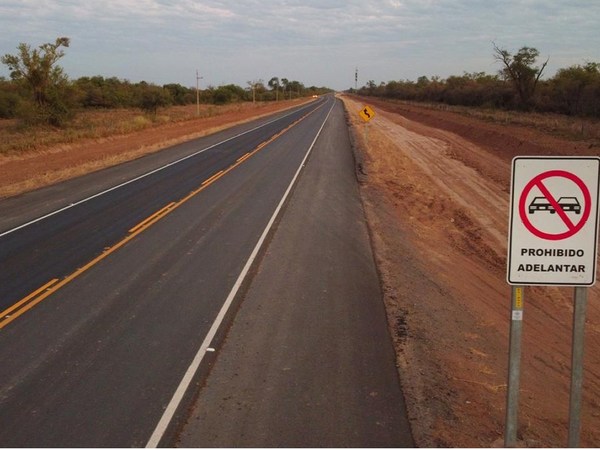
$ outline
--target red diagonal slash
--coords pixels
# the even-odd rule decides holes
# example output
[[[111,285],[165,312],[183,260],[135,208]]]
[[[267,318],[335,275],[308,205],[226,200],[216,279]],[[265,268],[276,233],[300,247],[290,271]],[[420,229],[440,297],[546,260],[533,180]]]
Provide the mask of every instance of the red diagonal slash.
[[[584,226],[590,216],[591,210],[591,196],[589,190],[583,181],[575,174],[562,170],[551,170],[540,174],[535,177],[526,184],[520,196],[518,209],[521,220],[526,229],[536,236],[543,239],[556,241],[568,238],[579,232]],[[563,222],[567,226],[567,231],[558,233],[549,233],[537,228],[530,220],[527,213],[527,206],[526,202],[529,194],[534,187],[537,187],[552,206]],[[582,206],[582,212],[579,220],[576,224],[570,219],[543,183],[545,179],[554,177],[564,178],[572,182],[579,187],[583,197]]]
[[[557,201],[545,186],[541,180],[539,180],[534,184],[541,192],[545,198],[549,201],[551,205],[566,225],[569,230],[573,231],[576,227],[571,220],[563,210]]]

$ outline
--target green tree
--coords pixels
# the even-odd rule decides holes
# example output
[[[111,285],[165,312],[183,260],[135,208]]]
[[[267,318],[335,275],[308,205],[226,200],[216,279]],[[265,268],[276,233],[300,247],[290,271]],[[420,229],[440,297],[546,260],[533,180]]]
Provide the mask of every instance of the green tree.
[[[254,102],[258,99],[260,102],[262,99],[262,94],[266,93],[266,88],[262,79],[258,79],[260,80],[255,80],[247,81],[249,92],[251,95],[252,101]]]
[[[278,77],[272,77],[268,82],[268,86],[273,90],[278,89],[280,86],[280,81]]]
[[[221,105],[229,103],[233,101],[233,94],[232,90],[224,86],[219,86],[213,93],[213,103],[217,105]]]
[[[66,37],[58,37],[54,43],[46,43],[33,50],[29,44],[21,43],[18,47],[18,55],[5,54],[0,61],[9,67],[11,79],[25,86],[31,93],[34,106],[33,116],[37,116],[37,118],[53,125],[62,125],[71,113],[71,106],[68,101],[70,92],[68,84],[68,79],[61,67],[56,64],[65,54],[61,47],[69,47],[70,39]]]
[[[290,97],[293,93],[294,94],[298,97],[300,97],[304,89],[304,85],[301,82],[294,80],[290,81],[289,80],[287,85],[290,92]]]
[[[2,77],[0,77],[0,118],[7,119],[13,118],[16,116],[21,99],[18,86],[13,81],[9,81]]]
[[[275,99],[278,100],[279,98],[279,90],[281,85],[280,81],[278,77],[272,77],[268,82],[268,86],[270,87],[273,92],[274,89],[275,93]]]
[[[599,108],[600,97],[600,63],[588,62],[585,66],[577,65],[572,66],[558,70],[558,71],[551,81],[552,92],[556,106],[561,112],[571,115],[596,115]]]
[[[146,113],[154,117],[156,116],[158,108],[169,106],[172,102],[172,98],[169,91],[161,87],[155,85],[151,85],[141,81],[138,86],[138,97],[137,106]]]
[[[369,94],[370,95],[374,95],[377,86],[374,80],[369,80],[367,83],[366,87],[367,87]]]
[[[247,99],[247,92],[241,87],[234,84],[230,84],[228,85],[219,86],[219,87],[213,91],[213,100],[212,100],[214,104],[223,104],[243,101]]]
[[[170,92],[171,96],[175,105],[183,105],[191,103],[195,100],[195,94],[193,94],[192,90],[183,86],[179,84],[173,83],[169,84],[163,85],[163,88]]]
[[[523,47],[514,55],[504,49],[500,48],[493,42],[495,60],[503,64],[503,68],[500,72],[505,79],[511,81],[517,93],[521,106],[525,109],[530,109],[533,105],[533,99],[538,82],[549,60],[549,58],[539,67],[534,66],[539,54],[538,50],[527,46]]]

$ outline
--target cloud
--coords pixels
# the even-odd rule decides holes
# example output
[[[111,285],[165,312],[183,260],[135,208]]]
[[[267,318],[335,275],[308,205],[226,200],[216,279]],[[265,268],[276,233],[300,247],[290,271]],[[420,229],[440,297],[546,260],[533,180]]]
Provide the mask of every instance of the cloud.
[[[491,44],[492,40],[512,51],[526,45],[538,48],[541,54],[550,56],[549,71],[585,60],[600,61],[600,34],[596,31],[600,18],[600,2],[581,0],[505,0],[501,2],[465,0],[263,0],[126,0],[3,0],[0,4],[0,54],[14,51],[20,41],[37,45],[63,35],[71,37],[71,47],[63,61],[70,76],[101,74],[160,82],[196,83],[192,76],[198,66],[202,67],[211,83],[230,82],[244,83],[249,79],[282,76],[316,84],[328,84],[334,87],[347,87],[353,84],[354,67],[358,66],[363,77],[379,82],[420,76],[461,74],[463,70],[495,72]]]

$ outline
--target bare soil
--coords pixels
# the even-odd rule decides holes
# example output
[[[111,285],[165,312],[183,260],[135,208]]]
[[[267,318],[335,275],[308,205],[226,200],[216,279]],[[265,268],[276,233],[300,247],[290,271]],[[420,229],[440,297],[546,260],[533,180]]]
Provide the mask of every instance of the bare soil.
[[[398,103],[343,97],[354,133],[362,192],[377,260],[382,279],[390,328],[395,342],[399,372],[407,400],[409,416],[417,445],[424,447],[478,447],[503,446],[511,288],[505,282],[511,159],[518,155],[598,155],[598,148],[590,141],[572,141],[542,133],[534,128],[497,124],[454,113]],[[572,288],[526,287],[520,405],[519,438],[524,447],[563,447],[567,444],[572,308]],[[599,287],[593,287],[589,293],[586,332],[581,446],[600,446],[600,318]],[[367,126],[357,113],[367,103],[377,112]]]
[[[511,158],[517,155],[598,155],[595,142],[573,141],[548,135],[534,128],[494,123],[459,114],[414,106],[344,97],[354,138],[362,193],[384,291],[390,329],[396,346],[398,369],[408,403],[408,411],[417,445],[424,447],[487,447],[502,444],[506,387],[510,293],[505,277],[510,168]],[[519,436],[524,446],[557,447],[566,446],[569,392],[572,290],[564,288],[526,288]],[[271,104],[224,113],[219,116],[161,125],[149,130],[101,139],[91,139],[0,158],[0,197],[12,195],[130,159],[291,105]],[[587,318],[581,446],[600,447],[600,287],[590,289]],[[357,114],[365,100],[377,111],[367,130]]]

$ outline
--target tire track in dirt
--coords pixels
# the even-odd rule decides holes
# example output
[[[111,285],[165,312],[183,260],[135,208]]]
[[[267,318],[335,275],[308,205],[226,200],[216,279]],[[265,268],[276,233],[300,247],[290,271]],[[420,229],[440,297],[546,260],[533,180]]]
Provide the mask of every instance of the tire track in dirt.
[[[488,446],[502,442],[505,403],[510,293],[505,277],[510,172],[510,158],[476,139],[471,141],[454,133],[412,121],[397,112],[397,104],[388,111],[381,105],[375,108],[376,116],[369,124],[368,139],[365,143],[364,126],[357,113],[364,105],[353,98],[344,97],[357,147],[357,156],[363,172],[360,179],[378,265],[380,269],[390,328],[396,344],[398,362],[417,446]],[[564,288],[537,288],[527,288],[525,312],[520,424],[519,435],[528,446],[564,446],[566,441],[570,356],[571,291]],[[592,350],[600,347],[600,308],[597,301],[598,286],[590,291],[584,375],[584,404],[582,412],[582,445],[596,445],[600,440],[600,357]],[[539,141],[530,146],[515,127],[507,127],[505,133],[518,142],[523,154],[540,154]],[[478,121],[453,116],[444,117],[445,127],[454,120],[464,121],[456,129],[473,129],[473,135],[484,136]],[[498,141],[498,130],[494,130],[494,143]],[[567,144],[563,148],[578,148]]]
[[[455,154],[454,148],[462,149],[463,153],[471,153],[477,156],[482,153],[480,149],[457,136],[444,140],[415,132],[394,123],[391,114],[382,112],[378,120],[373,122],[372,127],[379,128],[378,132],[400,147],[437,186],[441,194],[448,196],[461,207],[469,211],[470,215],[479,223],[484,233],[490,233],[488,237],[493,238],[501,249],[506,250],[506,237],[507,229],[504,225],[504,214],[508,209],[508,201],[505,190],[491,179],[480,176],[475,168],[465,165],[462,160],[452,158]],[[407,126],[426,132],[423,126],[409,125],[409,121],[405,121]],[[501,161],[494,161],[495,165],[507,166]],[[444,133],[447,137],[451,133]]]

